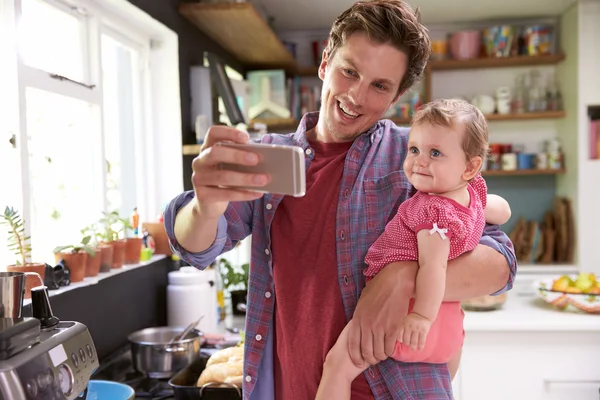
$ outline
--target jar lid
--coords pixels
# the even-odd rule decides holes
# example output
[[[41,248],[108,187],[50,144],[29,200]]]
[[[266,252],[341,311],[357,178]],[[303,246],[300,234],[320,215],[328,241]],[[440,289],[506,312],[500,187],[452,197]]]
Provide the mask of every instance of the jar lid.
[[[179,270],[170,272],[168,274],[168,280],[169,284],[176,285],[191,285],[206,284],[210,282],[215,282],[216,277],[214,269],[207,269],[203,271],[197,269],[197,268],[189,266],[182,266]]]

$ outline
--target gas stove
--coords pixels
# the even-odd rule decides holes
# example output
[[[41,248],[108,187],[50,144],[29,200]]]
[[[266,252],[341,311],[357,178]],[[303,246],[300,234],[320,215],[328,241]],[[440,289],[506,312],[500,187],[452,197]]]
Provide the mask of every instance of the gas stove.
[[[136,395],[135,400],[175,400],[173,388],[168,383],[168,379],[162,379],[150,378],[144,374],[136,371],[133,366],[132,356],[129,345],[126,345],[101,362],[97,371],[92,375],[91,379],[100,380],[106,380],[123,383],[131,386],[134,390]]]

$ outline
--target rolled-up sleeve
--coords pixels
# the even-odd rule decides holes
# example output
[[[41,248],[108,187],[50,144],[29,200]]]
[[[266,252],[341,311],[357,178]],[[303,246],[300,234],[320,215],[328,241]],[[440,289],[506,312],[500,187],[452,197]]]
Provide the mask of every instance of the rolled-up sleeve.
[[[188,252],[176,240],[174,231],[175,219],[179,210],[189,203],[194,198],[194,191],[189,191],[181,194],[174,198],[168,205],[164,214],[164,223],[171,249],[176,255],[189,264],[199,269],[203,269],[210,265],[222,252],[227,240],[227,221],[224,215],[219,219],[216,237],[211,246],[203,252],[195,253]]]
[[[507,235],[496,225],[487,225],[484,230],[480,243],[481,244],[489,247],[501,253],[506,258],[509,269],[509,277],[505,287],[492,295],[497,295],[507,291],[512,288],[517,269],[517,262],[513,244]]]

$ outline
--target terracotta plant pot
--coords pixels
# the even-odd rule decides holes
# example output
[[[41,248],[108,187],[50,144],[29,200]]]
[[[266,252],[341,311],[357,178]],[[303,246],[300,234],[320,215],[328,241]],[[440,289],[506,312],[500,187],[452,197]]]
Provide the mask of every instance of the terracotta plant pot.
[[[113,248],[113,254],[112,269],[117,269],[122,267],[124,263],[125,257],[125,240],[117,240],[112,242]]]
[[[62,259],[64,262],[65,266],[69,268],[71,283],[82,282],[86,274],[86,266],[88,254],[84,250],[76,253],[69,252],[65,252],[55,253],[55,259],[57,263]]]
[[[125,264],[136,264],[140,262],[140,258],[142,245],[142,238],[127,238],[125,245],[125,258],[124,260]]]
[[[93,249],[95,253],[94,257],[88,254],[86,265],[86,269],[85,276],[90,277],[97,276],[100,270],[101,258],[101,251],[99,247]]]
[[[33,272],[38,273],[44,281],[45,277],[46,264],[42,263],[30,263],[23,265],[15,265],[7,266],[7,272]],[[25,296],[23,297],[27,299],[31,298],[31,289],[41,285],[41,283],[37,277],[33,276],[27,276],[26,279]]]
[[[154,240],[156,248],[154,254],[164,254],[169,256],[173,254],[170,247],[168,237],[163,223],[158,222],[154,223],[149,223],[147,222],[142,224],[142,227]]]
[[[110,244],[102,244],[99,246],[100,254],[100,272],[103,273],[110,272],[112,267],[113,253],[113,246]]]

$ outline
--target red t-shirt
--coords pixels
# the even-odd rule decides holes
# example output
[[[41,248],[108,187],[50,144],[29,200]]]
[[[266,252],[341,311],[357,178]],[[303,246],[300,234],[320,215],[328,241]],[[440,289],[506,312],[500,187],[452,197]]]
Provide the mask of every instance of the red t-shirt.
[[[276,400],[314,400],[321,377],[323,365],[327,352],[334,344],[346,324],[346,320],[337,273],[335,232],[338,198],[346,154],[353,143],[324,143],[308,141],[315,154],[307,172],[306,182],[307,188],[305,196],[298,198],[286,196],[278,206],[271,228],[275,298],[274,327],[274,376]],[[352,400],[374,400],[373,395],[363,373],[352,384]]]

